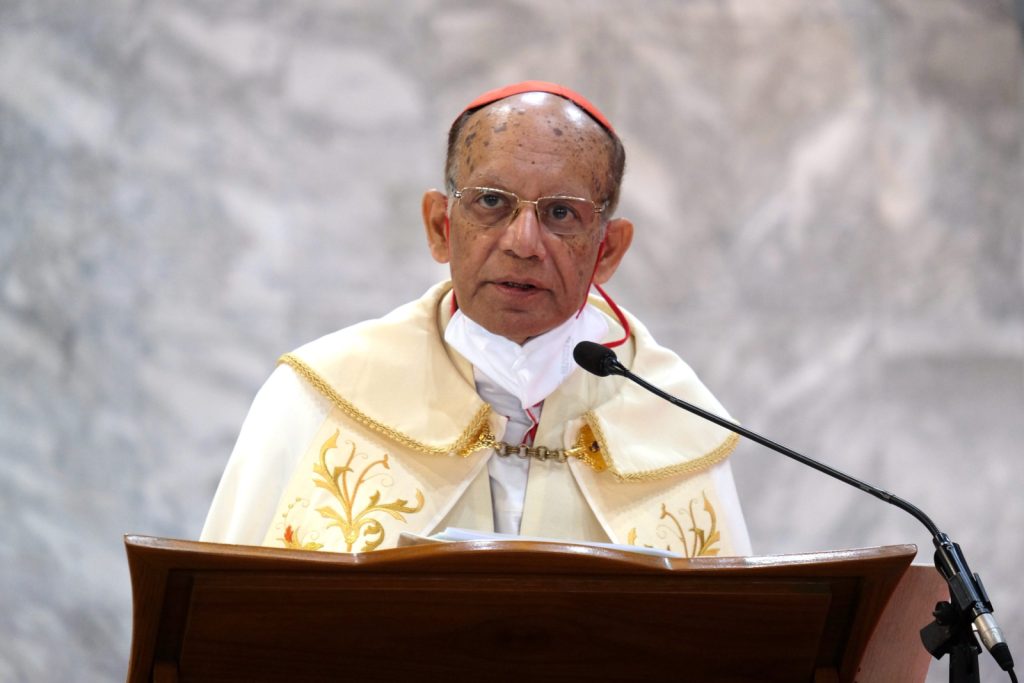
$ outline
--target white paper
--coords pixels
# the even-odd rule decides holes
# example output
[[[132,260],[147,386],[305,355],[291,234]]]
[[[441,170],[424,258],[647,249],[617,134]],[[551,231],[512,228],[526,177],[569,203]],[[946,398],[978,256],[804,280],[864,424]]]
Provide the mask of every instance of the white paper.
[[[452,542],[481,540],[520,541],[571,544],[610,549],[652,556],[669,558],[684,559],[683,555],[662,549],[598,542],[592,542],[538,537],[522,536],[492,532],[483,532],[459,528],[449,527],[443,531],[428,537],[435,540]]]

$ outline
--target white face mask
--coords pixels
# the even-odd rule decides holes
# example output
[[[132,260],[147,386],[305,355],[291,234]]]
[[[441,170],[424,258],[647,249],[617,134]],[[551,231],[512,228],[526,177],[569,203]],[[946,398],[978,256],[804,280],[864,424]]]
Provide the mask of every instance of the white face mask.
[[[600,342],[608,332],[608,324],[603,314],[587,304],[580,315],[571,317],[561,325],[520,345],[504,337],[491,333],[464,315],[461,310],[455,312],[445,331],[444,340],[503,389],[517,397],[525,410],[546,399],[576,368],[572,355],[573,350],[580,341]]]

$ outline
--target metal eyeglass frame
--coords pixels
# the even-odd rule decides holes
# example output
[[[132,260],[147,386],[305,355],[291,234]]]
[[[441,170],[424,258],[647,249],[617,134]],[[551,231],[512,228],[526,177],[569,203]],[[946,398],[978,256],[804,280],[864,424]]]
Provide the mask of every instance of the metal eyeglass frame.
[[[593,206],[595,218],[600,217],[606,210],[608,205],[607,201],[599,205],[591,199],[565,195],[553,195],[540,197],[535,200],[525,200],[515,193],[507,190],[482,186],[467,186],[459,189],[449,186],[450,193],[456,200],[461,200],[464,193],[471,190],[489,192],[515,199],[517,203],[515,208],[510,214],[507,220],[502,224],[487,225],[477,224],[483,227],[504,229],[518,217],[523,203],[532,205],[539,225],[552,234],[564,237],[583,234],[593,226],[588,225],[586,230],[578,232],[560,232],[549,227],[541,217],[539,210],[539,203],[545,200],[570,200],[589,203]],[[595,222],[600,223],[600,219]]]

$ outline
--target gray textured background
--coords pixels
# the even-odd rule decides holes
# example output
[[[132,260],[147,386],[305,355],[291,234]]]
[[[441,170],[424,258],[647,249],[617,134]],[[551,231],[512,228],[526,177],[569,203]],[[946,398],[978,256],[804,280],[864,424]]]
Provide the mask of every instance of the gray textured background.
[[[989,588],[1018,659],[1024,662],[1024,600],[1015,568],[1022,565],[1024,398],[1022,49],[1013,0],[839,0],[592,2],[419,0],[400,4],[318,0],[210,2],[0,0],[0,596],[0,680],[117,680],[125,670],[130,630],[130,591],[120,537],[125,531],[194,539],[249,401],[280,353],[323,333],[383,312],[421,293],[443,273],[428,257],[418,217],[421,191],[440,184],[443,137],[453,115],[480,91],[525,77],[565,81],[597,102],[621,132],[630,155],[621,213],[635,219],[638,240],[609,290],[687,360],[744,424],[915,501],[965,547]],[[756,550],[766,553],[912,542],[928,550],[927,533],[905,515],[746,443],[733,460]],[[986,660],[986,680],[1003,680]]]

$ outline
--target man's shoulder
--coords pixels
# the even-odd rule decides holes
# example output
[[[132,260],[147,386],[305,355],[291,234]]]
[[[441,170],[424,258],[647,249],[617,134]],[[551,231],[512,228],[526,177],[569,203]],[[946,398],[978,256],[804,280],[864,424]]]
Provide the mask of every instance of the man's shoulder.
[[[439,339],[438,320],[439,304],[451,288],[450,282],[442,282],[432,287],[420,298],[402,305],[379,318],[366,320],[330,333],[302,345],[287,355],[297,357],[311,364],[318,365],[324,362],[336,362],[341,357],[359,356],[364,358],[386,352],[395,345],[405,348]]]
[[[480,429],[480,421],[486,417],[481,400],[473,389],[471,368],[461,367],[448,353],[440,332],[450,284],[443,283],[432,288],[420,299],[400,307],[379,319],[366,321],[324,336],[282,356],[279,362],[288,366],[318,392],[332,402],[340,420],[352,428],[358,425],[397,443],[414,444],[414,450],[433,452],[439,448],[461,443],[464,435]]]

